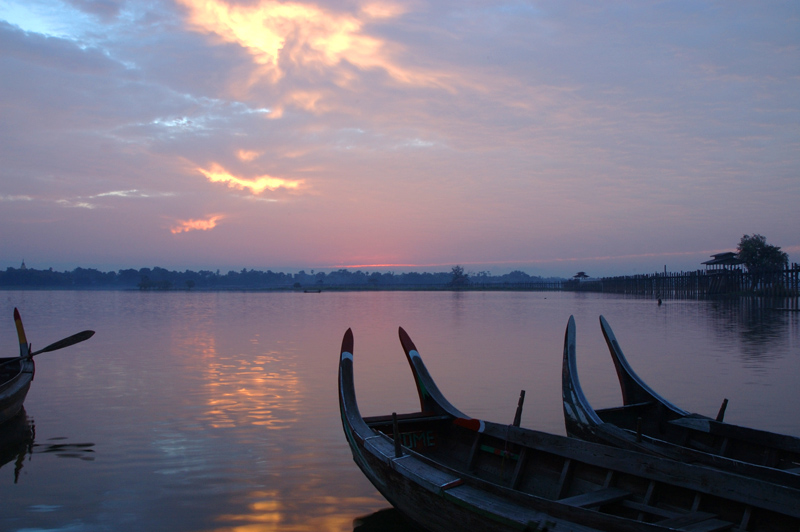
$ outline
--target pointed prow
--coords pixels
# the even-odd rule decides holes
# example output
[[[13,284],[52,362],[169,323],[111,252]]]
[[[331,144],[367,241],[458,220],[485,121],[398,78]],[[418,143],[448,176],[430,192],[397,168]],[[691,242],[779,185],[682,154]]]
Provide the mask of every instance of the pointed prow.
[[[676,415],[683,416],[689,415],[689,412],[679,408],[660,396],[635,373],[624,355],[615,335],[606,319],[602,315],[599,317],[602,331],[616,370],[621,389],[624,405],[642,403],[653,401],[661,404]]]
[[[405,330],[401,327],[399,327],[399,337],[402,346],[407,355],[411,351],[418,351],[414,343],[409,336]]]
[[[25,357],[29,356],[30,352],[30,346],[27,341],[25,333],[20,314],[16,307],[14,310],[14,318],[18,336],[19,340],[20,350],[20,357]]]
[[[353,354],[354,343],[354,339],[353,334],[351,328],[348,328],[344,335],[341,346],[341,354],[346,353]]]
[[[405,353],[415,381],[420,402],[421,411],[426,412],[451,415],[455,417],[466,417],[447,400],[438,388],[426,367],[413,341],[403,328],[399,326],[398,330],[399,338]]]

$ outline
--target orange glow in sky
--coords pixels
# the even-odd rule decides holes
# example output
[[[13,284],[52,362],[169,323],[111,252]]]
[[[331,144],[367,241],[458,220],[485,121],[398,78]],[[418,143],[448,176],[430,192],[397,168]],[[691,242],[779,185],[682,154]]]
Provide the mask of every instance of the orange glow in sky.
[[[260,152],[251,150],[242,150],[237,151],[237,157],[241,160],[246,162],[250,162],[258,158],[261,154]]]
[[[236,43],[246,49],[272,82],[280,81],[286,74],[285,62],[311,68],[334,67],[346,62],[363,70],[379,68],[385,70],[395,81],[413,85],[440,85],[436,75],[409,70],[399,65],[391,57],[388,43],[364,32],[364,25],[372,20],[395,18],[404,12],[398,4],[387,2],[374,2],[366,5],[357,13],[336,12],[317,5],[266,0],[246,5],[232,5],[219,0],[178,0],[189,9],[188,24],[195,31],[213,34],[225,42]],[[336,79],[337,84],[346,85],[350,80],[350,76],[341,71]]]
[[[253,194],[258,195],[267,190],[274,191],[280,188],[295,190],[300,188],[304,182],[303,180],[288,180],[267,175],[264,175],[251,179],[235,176],[216,163],[212,163],[209,169],[197,168],[209,181],[213,182],[226,183],[230,188],[234,188],[242,190],[249,189]]]
[[[178,220],[176,225],[171,228],[171,233],[176,234],[197,230],[207,231],[216,227],[218,221],[224,218],[224,215],[214,215],[206,219],[200,219]]]

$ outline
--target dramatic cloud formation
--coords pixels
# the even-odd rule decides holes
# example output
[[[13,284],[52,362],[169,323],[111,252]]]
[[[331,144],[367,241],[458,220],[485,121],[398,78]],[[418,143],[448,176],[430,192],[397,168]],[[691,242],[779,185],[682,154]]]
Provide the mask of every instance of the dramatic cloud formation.
[[[265,0],[250,4],[233,4],[219,0],[178,0],[189,8],[189,22],[194,30],[216,34],[224,41],[238,44],[246,49],[273,83],[287,76],[287,67],[282,67],[283,62],[309,69],[338,66],[345,61],[362,70],[378,68],[385,70],[392,78],[403,83],[422,84],[431,81],[396,64],[388,57],[387,44],[381,40],[364,32],[364,24],[376,19],[393,18],[403,13],[398,5],[385,3],[364,5],[359,13],[338,13],[310,3],[284,2]],[[345,76],[332,80],[341,84],[348,84]]]
[[[134,1],[8,0],[0,4],[0,161],[0,245],[11,266],[25,258],[29,267],[129,267],[305,269],[357,265],[363,269],[445,269],[460,263],[469,269],[570,276],[580,269],[592,275],[697,269],[711,253],[734,249],[743,234],[761,233],[800,261],[800,33],[800,14],[794,4],[525,2],[380,1],[174,0]]]

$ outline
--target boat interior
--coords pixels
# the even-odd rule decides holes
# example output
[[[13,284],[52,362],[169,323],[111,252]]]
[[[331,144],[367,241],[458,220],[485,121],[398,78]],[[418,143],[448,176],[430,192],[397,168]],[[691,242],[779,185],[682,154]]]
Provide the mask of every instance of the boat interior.
[[[786,442],[785,446],[778,441],[770,441],[780,439],[780,435],[765,436],[762,432],[717,422],[701,416],[676,416],[659,402],[651,401],[595,411],[602,421],[622,428],[634,434],[642,434],[681,446],[737,460],[773,468],[800,472],[800,452],[791,448],[797,446],[796,442]]]
[[[482,432],[477,428],[481,422],[451,416],[418,413],[397,415],[398,438],[396,442],[393,416],[380,416],[365,418],[367,425],[402,447],[401,453],[410,452],[424,459],[428,464],[457,472],[463,480],[481,484],[481,488],[525,504],[534,504],[556,516],[569,508],[571,514],[585,510],[633,520],[644,531],[648,523],[669,529],[711,532],[727,530],[775,532],[790,531],[797,532],[800,528],[800,519],[746,504],[732,504],[730,500],[692,489],[692,485],[697,479],[685,478],[682,486],[675,486],[674,472],[661,470],[651,471],[649,477],[639,475],[635,463],[627,464],[612,451],[604,452],[596,445],[505,425],[486,423]],[[586,453],[586,448],[599,450],[596,454]],[[615,467],[608,467],[609,458]]]

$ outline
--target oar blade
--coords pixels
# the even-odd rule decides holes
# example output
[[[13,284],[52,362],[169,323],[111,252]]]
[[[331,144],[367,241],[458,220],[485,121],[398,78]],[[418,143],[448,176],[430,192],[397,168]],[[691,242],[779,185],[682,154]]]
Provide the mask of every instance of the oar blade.
[[[85,330],[49,345],[46,347],[31,354],[31,356],[46,352],[50,352],[67,347],[86,340],[92,337],[95,333],[95,331],[89,330]]]

